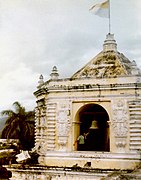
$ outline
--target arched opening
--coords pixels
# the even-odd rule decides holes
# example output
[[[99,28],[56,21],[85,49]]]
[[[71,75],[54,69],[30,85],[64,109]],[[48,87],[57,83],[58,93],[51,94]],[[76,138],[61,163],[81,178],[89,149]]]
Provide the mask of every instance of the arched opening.
[[[83,149],[78,149],[76,150],[94,151],[109,151],[109,123],[108,125],[109,118],[108,114],[105,109],[101,106],[97,104],[87,104],[81,108],[78,114],[78,116],[80,124],[80,135],[84,134],[85,138],[85,143],[83,147]]]

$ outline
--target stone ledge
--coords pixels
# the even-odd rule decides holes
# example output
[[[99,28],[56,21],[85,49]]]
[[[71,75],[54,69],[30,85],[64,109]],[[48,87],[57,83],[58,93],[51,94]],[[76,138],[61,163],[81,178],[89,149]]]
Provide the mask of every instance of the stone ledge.
[[[138,152],[132,153],[119,153],[103,152],[97,152],[87,151],[83,151],[67,152],[51,152],[47,151],[46,155],[44,156],[51,157],[64,157],[73,158],[71,157],[80,158],[95,158],[106,159],[104,158],[109,159],[122,159],[120,158],[125,159],[136,160],[140,159],[140,152],[136,153]]]
[[[76,164],[78,164],[78,166],[83,167],[88,163],[92,164],[91,165],[91,168],[108,169],[120,169],[122,170],[133,169],[140,164],[140,154],[138,153],[101,153],[90,153],[92,152],[85,154],[84,152],[70,153],[63,153],[55,152],[53,153],[49,152],[45,155],[47,156],[40,156],[38,160],[41,165],[51,166],[55,165],[56,166],[60,166],[60,163],[62,167],[72,167]]]

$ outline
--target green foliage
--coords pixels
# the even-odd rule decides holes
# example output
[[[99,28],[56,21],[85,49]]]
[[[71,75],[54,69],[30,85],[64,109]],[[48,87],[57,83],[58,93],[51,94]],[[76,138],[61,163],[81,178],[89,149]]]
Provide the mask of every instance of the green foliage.
[[[25,107],[21,106],[22,105],[18,102],[14,102],[13,104],[14,110],[5,110],[0,113],[4,116],[7,116],[7,120],[6,121],[5,126],[2,132],[2,138],[5,139],[19,139],[19,141],[21,145],[21,149],[26,150],[30,150],[34,145],[34,115],[35,115],[34,111],[28,111],[28,113],[25,109]]]

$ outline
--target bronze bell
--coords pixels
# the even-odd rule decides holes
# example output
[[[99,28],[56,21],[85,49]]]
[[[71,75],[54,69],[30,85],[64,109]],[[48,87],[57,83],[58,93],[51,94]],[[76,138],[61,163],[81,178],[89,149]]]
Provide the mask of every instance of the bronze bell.
[[[96,120],[93,120],[91,125],[90,129],[98,129],[98,124]]]

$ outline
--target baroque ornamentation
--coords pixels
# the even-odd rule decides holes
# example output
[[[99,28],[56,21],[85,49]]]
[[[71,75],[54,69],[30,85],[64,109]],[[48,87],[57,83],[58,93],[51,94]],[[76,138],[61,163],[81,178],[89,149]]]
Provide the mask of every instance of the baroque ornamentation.
[[[40,147],[41,147],[41,145],[43,142],[45,138],[46,121],[46,117],[45,119],[46,113],[46,108],[43,100],[40,101],[36,104],[39,105],[35,108],[35,112],[36,128],[35,139],[36,143],[35,144],[35,148],[36,150],[41,152],[42,151]],[[44,145],[43,147],[45,147]]]
[[[127,105],[125,101],[123,100],[116,100],[112,102],[113,116],[112,126],[114,130],[116,142],[115,143],[117,147],[120,151],[124,149],[126,145],[126,139],[128,131],[128,118],[129,118],[128,116]]]
[[[119,152],[124,152],[124,149],[126,145],[126,137],[120,137],[116,138],[116,143],[115,143],[117,147]]]
[[[72,78],[95,77],[99,78],[108,77],[115,77],[121,75],[125,75],[127,73],[125,69],[123,67],[120,61],[120,58],[125,59],[125,58],[122,54],[118,54],[113,51],[114,52],[102,52],[95,57],[97,58],[92,59],[89,64],[86,65],[83,69],[72,76]],[[127,59],[126,62],[128,62]]]
[[[59,109],[57,115],[57,122],[58,138],[58,143],[60,147],[58,148],[61,150],[65,150],[67,141],[67,139],[70,127],[70,104],[67,100],[66,102],[64,102],[61,104],[59,104]]]
[[[46,115],[46,107],[44,106],[40,106],[42,107],[37,107],[35,110],[35,115],[36,119],[37,127],[40,126],[45,127],[46,125],[45,117]]]

